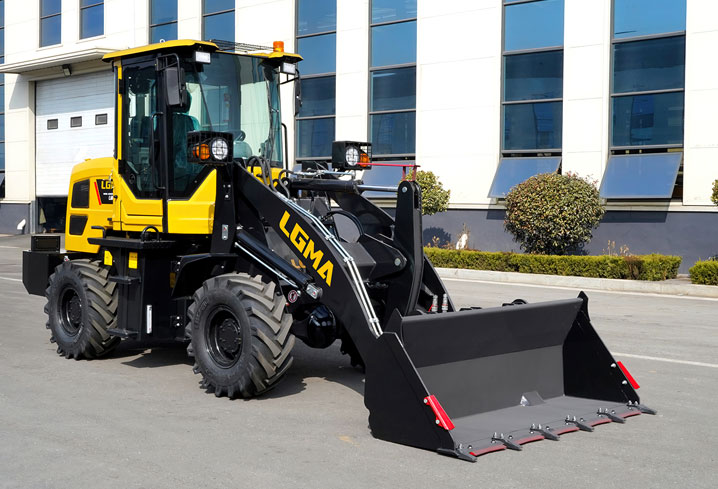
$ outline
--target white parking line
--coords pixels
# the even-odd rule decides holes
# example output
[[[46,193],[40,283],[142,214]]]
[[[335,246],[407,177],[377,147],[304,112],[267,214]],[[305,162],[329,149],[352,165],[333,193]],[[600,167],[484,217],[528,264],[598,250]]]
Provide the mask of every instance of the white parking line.
[[[694,366],[713,368],[718,368],[718,364],[714,364],[708,363],[673,359],[641,355],[623,353],[619,353],[615,352],[613,355],[619,357],[623,357],[640,359],[671,363]]]
[[[18,282],[22,282],[22,279],[11,278],[7,277],[1,277],[0,275],[0,279],[10,281]]]
[[[580,290],[589,291],[593,293],[628,295],[647,297],[653,297],[683,299],[718,302],[718,298],[703,297],[668,294],[662,294],[645,292],[617,291],[610,291],[599,289],[561,286],[556,286],[536,284],[526,284],[510,282],[502,282],[482,280],[466,279],[441,277],[441,281],[451,281],[497,285],[551,289],[568,290],[575,291]]]

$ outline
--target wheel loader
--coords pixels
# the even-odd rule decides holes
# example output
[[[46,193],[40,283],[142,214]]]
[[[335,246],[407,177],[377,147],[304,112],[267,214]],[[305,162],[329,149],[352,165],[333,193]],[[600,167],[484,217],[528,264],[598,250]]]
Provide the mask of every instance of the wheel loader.
[[[64,250],[58,236],[34,235],[23,259],[23,282],[29,293],[46,297],[47,326],[58,353],[67,358],[99,358],[109,354],[123,339],[185,341],[204,389],[218,396],[250,398],[274,388],[291,365],[296,337],[311,347],[326,348],[338,340],[353,365],[365,368],[365,401],[373,436],[470,461],[484,454],[543,439],[558,440],[560,435],[654,411],[640,403],[633,377],[611,355],[590,323],[587,296],[532,305],[519,300],[494,307],[457,309],[433,266],[422,252],[421,189],[409,176],[396,187],[369,186],[359,177],[372,169],[371,144],[354,141],[334,141],[331,165],[315,162],[289,168],[280,115],[280,84],[298,80],[299,55],[284,52],[281,42],[270,48],[232,43],[177,40],[106,54],[115,72],[115,153],[111,157],[88,160],[75,166],[70,178]],[[385,192],[397,202],[392,216],[363,195],[366,191]]]

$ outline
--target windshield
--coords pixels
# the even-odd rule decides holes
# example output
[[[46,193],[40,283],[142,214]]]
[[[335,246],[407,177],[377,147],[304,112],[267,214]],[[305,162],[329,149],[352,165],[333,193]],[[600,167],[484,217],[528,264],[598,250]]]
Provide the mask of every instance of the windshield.
[[[225,132],[233,133],[233,152],[235,160],[255,156],[263,157],[269,160],[273,166],[281,167],[283,159],[277,76],[276,70],[259,58],[222,53],[213,53],[209,64],[192,63],[186,70],[186,84],[190,99],[189,110],[183,112],[193,119],[194,130]],[[182,144],[186,144],[186,131],[182,137]]]

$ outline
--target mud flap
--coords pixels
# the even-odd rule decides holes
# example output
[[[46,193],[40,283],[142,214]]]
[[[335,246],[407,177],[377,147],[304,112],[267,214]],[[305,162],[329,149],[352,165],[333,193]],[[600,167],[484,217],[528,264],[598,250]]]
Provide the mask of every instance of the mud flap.
[[[589,431],[599,424],[623,421],[626,417],[652,411],[640,405],[638,396],[596,333],[589,320],[586,295],[581,293],[577,299],[435,314],[426,314],[402,317],[396,312],[366,359],[365,403],[370,412],[369,421],[372,432],[377,438],[433,450],[470,461],[485,453],[506,449],[520,450],[523,444],[544,439],[558,440],[561,434],[580,430]]]

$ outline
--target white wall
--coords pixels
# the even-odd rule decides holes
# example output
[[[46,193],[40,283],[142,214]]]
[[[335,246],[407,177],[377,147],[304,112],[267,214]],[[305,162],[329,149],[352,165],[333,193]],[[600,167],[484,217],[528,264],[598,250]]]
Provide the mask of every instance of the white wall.
[[[417,127],[416,142],[417,162],[423,169],[435,172],[445,186],[451,189],[451,201],[454,207],[490,203],[487,195],[499,160],[500,142],[500,113],[502,2],[498,0],[460,0],[445,2],[423,0],[418,2],[417,43]]]
[[[610,85],[609,81],[611,38],[611,0],[565,0],[564,19],[564,81],[563,104],[563,149],[562,168],[564,173],[569,171],[594,180],[601,180],[607,159],[610,133],[609,123]]]
[[[335,136],[336,140],[369,141],[368,128],[369,59],[369,0],[338,0],[337,4],[336,69],[336,117]]]
[[[425,169],[435,171],[452,193],[452,207],[485,207],[491,204],[487,196],[500,156],[501,140],[501,100],[502,0],[418,0],[417,43],[417,162]],[[608,157],[610,119],[611,0],[565,0],[564,94],[563,111],[563,169],[600,180]],[[684,205],[689,206],[709,206],[710,185],[718,176],[718,64],[711,62],[718,47],[718,3],[713,0],[688,0],[687,25]],[[39,1],[5,1],[5,38],[6,64],[95,48],[119,49],[143,45],[148,41],[148,0],[105,0],[105,35],[80,41],[78,0],[63,0],[62,45],[39,48]],[[336,139],[368,139],[369,0],[337,0],[337,58]],[[34,194],[34,75],[20,76],[6,74],[6,201],[30,201]],[[236,41],[264,44],[283,39],[287,51],[294,51],[295,27],[295,0],[236,0]],[[180,0],[178,4],[178,38],[201,38],[201,0]],[[289,129],[290,162],[293,158],[293,97],[291,84],[282,87],[284,121]],[[87,70],[97,70],[101,65],[87,65]]]
[[[685,105],[684,204],[711,206],[710,198],[712,182],[718,178],[718,64],[715,60],[718,47],[718,3],[713,0],[687,0]]]

